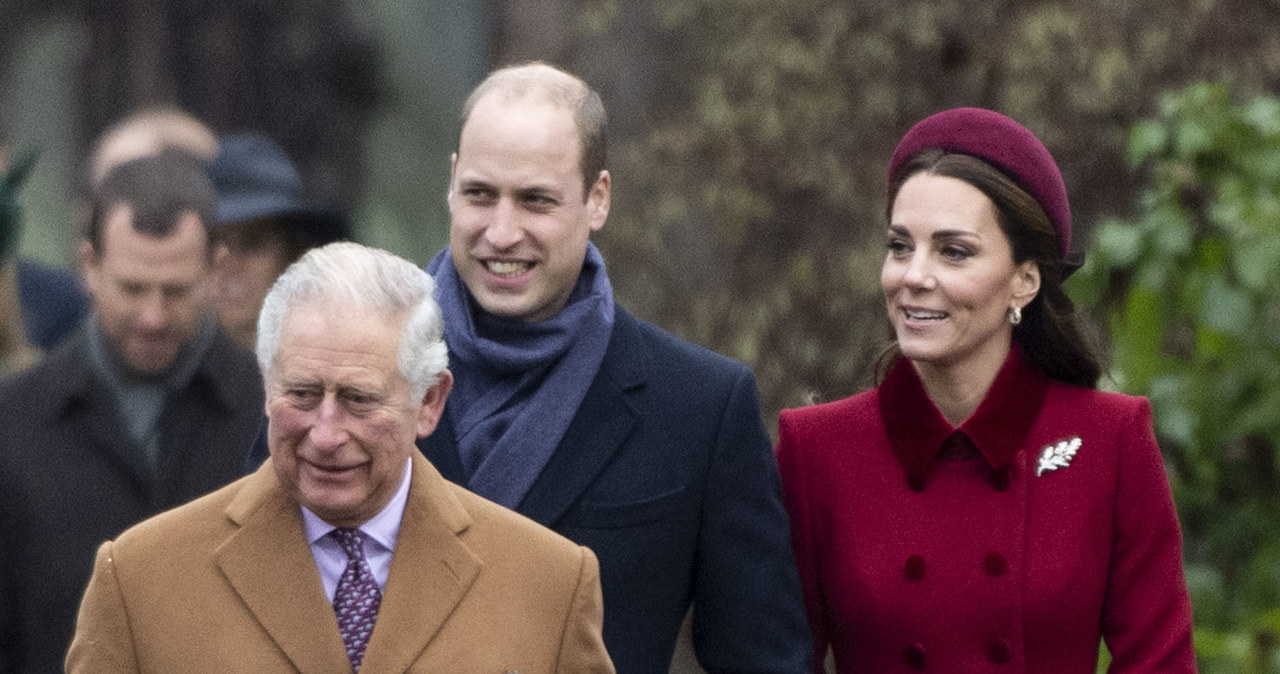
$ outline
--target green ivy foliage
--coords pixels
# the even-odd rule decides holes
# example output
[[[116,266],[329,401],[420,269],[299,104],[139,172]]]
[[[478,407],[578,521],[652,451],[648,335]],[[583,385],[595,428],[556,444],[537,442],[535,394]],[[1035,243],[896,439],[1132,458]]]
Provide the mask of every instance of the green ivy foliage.
[[[1195,612],[1197,648],[1203,672],[1280,672],[1280,501],[1276,455],[1280,431],[1280,99],[1265,95],[1238,102],[1225,84],[1199,82],[1163,96],[1157,115],[1136,124],[1128,136],[1127,160],[1147,177],[1132,218],[1105,220],[1098,226],[1087,264],[1070,283],[1076,301],[1102,315],[1111,338],[1111,385],[1121,390],[1150,397],[1154,408],[1156,430],[1168,463],[1184,531],[1187,573]]]

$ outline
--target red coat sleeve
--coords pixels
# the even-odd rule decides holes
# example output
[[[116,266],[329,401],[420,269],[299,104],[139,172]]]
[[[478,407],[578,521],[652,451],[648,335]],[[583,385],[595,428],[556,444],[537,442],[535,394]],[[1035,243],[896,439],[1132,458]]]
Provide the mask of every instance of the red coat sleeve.
[[[1102,633],[1113,658],[1110,673],[1147,672],[1195,672],[1190,602],[1183,574],[1181,536],[1170,488],[1153,429],[1150,402],[1141,398],[1123,423],[1125,438],[1118,456],[1114,541],[1105,598]]]
[[[786,410],[779,416],[779,442],[777,453],[781,476],[784,502],[790,521],[790,535],[808,619],[812,631],[813,651],[811,667],[814,674],[824,674],[824,662],[830,640],[826,627],[823,597],[817,565],[817,554],[813,537],[814,520],[811,516],[808,486],[807,448],[796,445],[795,435],[791,429],[792,418]]]

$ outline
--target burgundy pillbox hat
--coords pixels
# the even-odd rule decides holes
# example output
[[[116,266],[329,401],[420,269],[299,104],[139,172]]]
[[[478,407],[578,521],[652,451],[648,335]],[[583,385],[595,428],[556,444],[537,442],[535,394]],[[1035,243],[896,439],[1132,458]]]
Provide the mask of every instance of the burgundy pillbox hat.
[[[1008,117],[990,110],[975,108],[955,108],[934,114],[916,123],[898,143],[889,166],[889,176],[893,175],[899,165],[921,150],[934,149],[976,157],[990,163],[1008,176],[1038,202],[1058,232],[1062,255],[1066,258],[1071,242],[1071,216],[1065,184],[1056,163],[1043,143],[1027,129]]]

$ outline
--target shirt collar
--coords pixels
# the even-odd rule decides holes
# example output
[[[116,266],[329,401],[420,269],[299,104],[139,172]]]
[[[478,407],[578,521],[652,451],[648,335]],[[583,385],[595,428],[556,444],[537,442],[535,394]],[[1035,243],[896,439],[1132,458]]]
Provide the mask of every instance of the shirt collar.
[[[359,530],[370,539],[389,551],[394,551],[407,500],[412,470],[412,456],[406,460],[406,467],[402,481],[396,492],[386,506],[373,517],[359,526]],[[316,541],[327,535],[337,527],[324,521],[317,515],[304,506],[300,506],[308,543],[314,545]]]
[[[963,422],[958,429],[951,426],[929,398],[915,369],[907,359],[899,358],[879,388],[878,400],[881,419],[887,431],[893,451],[912,478],[922,477],[949,437],[957,431],[967,435],[993,470],[1007,467],[1022,445],[1044,402],[1050,381],[1026,361],[1015,341],[1006,360],[988,392],[971,417]]]

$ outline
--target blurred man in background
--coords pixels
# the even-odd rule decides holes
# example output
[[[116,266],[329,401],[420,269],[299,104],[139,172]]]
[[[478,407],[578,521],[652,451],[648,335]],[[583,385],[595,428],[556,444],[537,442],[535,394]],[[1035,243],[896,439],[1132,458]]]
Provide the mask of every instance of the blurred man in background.
[[[102,132],[96,140],[89,160],[88,181],[91,189],[100,183],[114,167],[137,158],[157,155],[167,151],[185,154],[202,163],[212,162],[218,152],[218,141],[212,130],[202,122],[183,110],[168,106],[146,106],[138,109],[117,121]]]
[[[188,156],[169,153],[126,162],[109,171],[94,191],[92,213],[80,252],[81,267],[94,308],[83,325],[35,367],[0,384],[0,523],[0,672],[58,672],[73,630],[78,601],[90,574],[95,547],[135,522],[215,489],[242,475],[244,458],[261,425],[264,401],[260,376],[251,353],[236,346],[218,329],[209,298],[212,250],[207,227],[214,217],[214,192],[203,166]]]
[[[293,262],[309,249],[351,237],[348,222],[342,213],[306,202],[300,174],[284,152],[274,141],[260,134],[248,133],[223,136],[219,140],[219,153],[208,169],[218,195],[218,221],[212,231],[215,241],[215,297],[218,315],[227,334],[247,348],[254,349],[259,309],[273,282]]]
[[[160,106],[142,108],[124,117],[103,131],[96,140],[88,162],[87,183],[90,190],[101,182],[110,169],[130,160],[171,151],[186,154],[202,162],[211,161],[217,152],[217,141],[212,131],[194,117],[176,108]],[[16,285],[27,342],[38,350],[48,351],[58,344],[78,326],[88,310],[88,298],[79,279],[68,270],[27,258],[14,256],[12,271],[5,272]],[[5,240],[16,246],[20,231],[20,227],[10,227]],[[0,169],[4,168],[3,151],[0,151]],[[12,199],[16,194],[11,186],[7,193]]]

